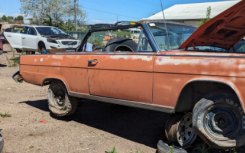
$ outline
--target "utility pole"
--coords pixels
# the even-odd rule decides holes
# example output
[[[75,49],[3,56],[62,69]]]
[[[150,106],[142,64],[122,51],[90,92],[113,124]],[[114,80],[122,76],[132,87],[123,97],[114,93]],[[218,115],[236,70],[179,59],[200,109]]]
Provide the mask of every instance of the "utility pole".
[[[76,0],[74,0],[74,4],[75,18],[75,28],[77,32],[77,9],[76,8],[77,4]]]

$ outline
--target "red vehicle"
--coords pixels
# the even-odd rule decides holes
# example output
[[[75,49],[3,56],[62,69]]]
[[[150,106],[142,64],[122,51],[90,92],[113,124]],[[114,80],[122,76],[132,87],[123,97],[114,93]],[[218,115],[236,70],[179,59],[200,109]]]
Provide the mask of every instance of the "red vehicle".
[[[166,125],[165,133],[169,141],[185,147],[191,145],[195,140],[198,134],[209,146],[223,149],[241,147],[245,142],[245,55],[241,50],[234,47],[245,35],[245,1],[241,1],[204,24],[199,29],[179,23],[165,22],[142,21],[128,25],[117,24],[113,26],[104,28],[92,28],[85,37],[80,47],[79,52],[73,53],[63,53],[44,55],[27,55],[21,56],[20,63],[20,72],[18,72],[12,77],[18,82],[25,81],[32,84],[41,86],[49,85],[48,94],[49,107],[52,113],[58,116],[65,116],[73,114],[76,110],[79,98],[95,100],[164,112],[172,114]],[[136,28],[140,29],[140,34],[138,43],[129,38],[119,37],[109,40],[105,45],[94,40],[93,35],[97,32],[101,32],[117,30],[126,30],[132,28]],[[101,52],[86,52],[86,47],[87,42],[91,43],[96,42],[102,45]]]
[[[7,44],[8,42],[4,36],[3,33],[1,33],[2,28],[1,30],[2,27],[2,24],[0,24],[0,54],[4,53],[3,52],[3,44]]]

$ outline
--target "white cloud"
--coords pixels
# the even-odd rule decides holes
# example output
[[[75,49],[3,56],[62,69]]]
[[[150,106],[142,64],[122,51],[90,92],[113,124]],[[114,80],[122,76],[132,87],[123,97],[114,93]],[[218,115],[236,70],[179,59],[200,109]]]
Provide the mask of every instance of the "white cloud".
[[[115,22],[108,21],[96,20],[92,20],[92,22],[97,23],[106,23],[113,24]]]
[[[1,13],[0,11],[0,16],[1,18],[4,14],[5,13]]]
[[[14,17],[21,16],[25,17],[27,15],[25,14],[20,14],[17,13],[13,14]]]

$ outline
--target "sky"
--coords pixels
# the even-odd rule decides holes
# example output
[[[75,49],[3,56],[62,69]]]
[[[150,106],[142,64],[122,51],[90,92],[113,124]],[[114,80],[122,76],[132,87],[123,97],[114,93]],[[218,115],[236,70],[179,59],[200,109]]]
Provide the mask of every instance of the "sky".
[[[161,11],[161,9],[160,0],[79,0],[79,3],[83,6],[83,10],[86,12],[87,16],[87,20],[89,24],[102,23],[114,23],[118,20],[119,21],[137,21],[143,18],[147,18],[151,16],[153,14],[155,14]],[[21,5],[19,1],[20,0],[0,0],[0,18],[4,13],[4,15],[9,16],[17,16],[22,13],[20,11]],[[176,4],[191,3],[210,2],[221,1],[225,1],[223,0],[162,0],[163,5],[163,9],[165,9],[172,6]]]

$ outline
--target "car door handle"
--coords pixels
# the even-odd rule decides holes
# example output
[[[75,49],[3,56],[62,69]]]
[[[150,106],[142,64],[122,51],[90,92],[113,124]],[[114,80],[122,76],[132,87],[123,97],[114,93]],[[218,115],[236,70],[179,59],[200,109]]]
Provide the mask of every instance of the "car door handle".
[[[22,37],[22,39],[25,39],[25,37]]]
[[[96,60],[88,60],[88,66],[96,66],[98,64],[98,60],[94,59]]]
[[[98,60],[88,60],[89,63],[98,63]]]

